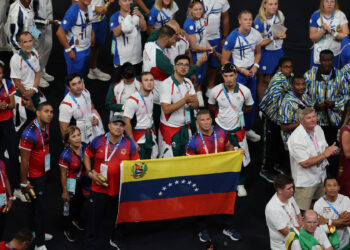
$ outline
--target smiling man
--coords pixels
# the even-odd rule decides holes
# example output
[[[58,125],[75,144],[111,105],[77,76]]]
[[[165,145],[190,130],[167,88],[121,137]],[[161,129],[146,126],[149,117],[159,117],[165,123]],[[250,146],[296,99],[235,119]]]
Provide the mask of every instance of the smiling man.
[[[309,107],[300,110],[300,124],[292,133],[287,142],[290,155],[291,172],[295,183],[295,199],[300,209],[305,211],[309,209],[312,201],[320,198],[324,193],[322,184],[326,176],[326,168],[329,164],[327,158],[337,153],[340,149],[335,145],[335,141],[331,147],[327,144],[323,130],[317,123],[316,113],[314,109]]]

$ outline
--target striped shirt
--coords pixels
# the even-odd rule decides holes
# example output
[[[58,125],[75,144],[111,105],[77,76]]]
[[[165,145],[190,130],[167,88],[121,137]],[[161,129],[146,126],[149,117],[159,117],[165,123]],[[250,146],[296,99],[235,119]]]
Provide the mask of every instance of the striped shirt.
[[[288,91],[290,92],[286,93],[281,103],[281,105],[279,111],[281,125],[284,124],[289,124],[296,123],[300,121],[299,116],[299,112],[301,108],[307,106],[309,102],[308,97],[305,93],[302,97],[302,101],[294,95],[293,91]],[[286,131],[281,130],[281,134],[284,145],[286,150],[288,150],[287,141],[289,137],[292,133],[294,131],[290,131],[284,132]]]
[[[348,84],[340,70],[333,68],[330,75],[323,75],[318,71],[318,67],[314,67],[306,72],[304,76],[306,83],[306,93],[310,99],[310,105],[313,106],[316,104],[321,104],[326,100],[334,102],[334,106],[333,109],[328,109],[325,111],[316,111],[317,120],[320,126],[339,126],[341,119],[341,113],[345,105],[349,99],[349,95]]]
[[[343,67],[341,71],[344,76],[344,77],[348,82],[349,84],[350,80],[350,63],[347,64]]]
[[[284,95],[289,91],[291,90],[290,83],[286,76],[280,71],[277,71],[275,75],[272,78],[270,82],[263,98],[260,104],[259,103],[259,107],[272,122],[279,125],[280,123],[279,108],[283,99]]]

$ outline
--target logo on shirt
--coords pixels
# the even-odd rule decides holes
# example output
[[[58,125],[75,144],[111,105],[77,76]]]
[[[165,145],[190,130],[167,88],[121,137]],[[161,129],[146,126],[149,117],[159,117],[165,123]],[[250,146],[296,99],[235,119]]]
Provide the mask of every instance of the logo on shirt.
[[[224,142],[224,138],[219,138],[219,143],[223,143]]]
[[[124,149],[121,149],[121,154],[124,155],[126,154],[126,149],[122,148]]]
[[[143,177],[147,172],[148,168],[147,164],[146,164],[142,162],[138,163],[137,163],[133,165],[131,169],[132,175],[133,178],[135,179],[139,179]]]
[[[63,20],[63,23],[64,25],[67,24],[67,20]]]
[[[323,213],[331,213],[332,211],[333,210],[329,207],[323,207]]]

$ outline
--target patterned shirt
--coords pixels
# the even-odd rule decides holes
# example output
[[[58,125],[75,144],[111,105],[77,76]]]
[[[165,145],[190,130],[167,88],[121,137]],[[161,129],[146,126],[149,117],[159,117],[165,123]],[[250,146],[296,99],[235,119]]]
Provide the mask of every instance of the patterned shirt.
[[[104,187],[92,182],[92,190],[96,192],[103,193],[114,196],[119,194],[120,178],[120,165],[123,160],[138,160],[139,156],[135,145],[131,139],[125,136],[121,140],[120,144],[108,163],[105,161],[106,139],[106,135],[102,135],[95,138],[90,145],[86,148],[85,154],[92,158],[94,157],[94,165],[93,169],[100,174],[101,164],[108,164],[107,176],[109,187]],[[110,155],[118,144],[113,144],[109,141],[108,148],[108,152],[107,157],[110,157]]]
[[[330,75],[323,75],[318,71],[318,67],[314,67],[306,72],[304,76],[306,83],[306,93],[310,99],[310,105],[321,104],[326,100],[334,102],[334,106],[333,109],[328,109],[325,111],[316,111],[317,120],[320,126],[339,126],[341,119],[341,113],[345,105],[349,99],[348,83],[345,78],[341,71],[333,68]]]
[[[0,88],[0,102],[5,102],[8,104],[10,103],[10,99],[9,97],[15,94],[16,90],[16,89],[12,82],[8,80],[2,79],[2,85]],[[0,110],[0,122],[9,120],[13,115],[13,111],[11,110],[5,109],[7,110]]]
[[[341,71],[344,76],[344,77],[348,82],[349,84],[350,82],[350,63],[346,64],[341,70]]]
[[[224,150],[224,148],[227,143],[229,138],[227,134],[224,130],[219,127],[214,127],[213,131],[214,129],[215,135],[214,133],[210,136],[204,135],[203,133],[203,138],[205,142],[205,144],[209,153],[215,153],[215,136],[216,134],[217,142],[217,153],[225,151]],[[203,143],[199,132],[196,132],[189,141],[187,145],[186,154],[189,155],[193,155],[206,154],[204,143]]]
[[[79,178],[83,169],[83,153],[86,147],[82,145],[81,148],[81,156],[78,156],[70,146],[66,147],[62,152],[59,159],[59,166],[67,169],[68,172],[67,175],[68,178]]]
[[[286,77],[281,71],[277,71],[277,72],[272,78],[270,82],[263,98],[260,104],[259,105],[260,109],[264,112],[265,116],[266,114],[270,120],[279,125],[280,123],[279,108],[284,97],[287,92],[291,90],[290,83],[288,79]]]
[[[289,124],[296,123],[300,121],[299,117],[299,113],[302,108],[308,105],[308,98],[306,94],[305,93],[302,97],[302,101],[294,95],[293,91],[288,91],[290,92],[286,93],[281,103],[281,105],[279,111],[280,121],[281,125],[284,124]],[[292,133],[294,131],[290,131],[284,132],[286,131],[281,130],[281,134],[284,145],[286,150],[288,150],[287,141],[289,137]]]

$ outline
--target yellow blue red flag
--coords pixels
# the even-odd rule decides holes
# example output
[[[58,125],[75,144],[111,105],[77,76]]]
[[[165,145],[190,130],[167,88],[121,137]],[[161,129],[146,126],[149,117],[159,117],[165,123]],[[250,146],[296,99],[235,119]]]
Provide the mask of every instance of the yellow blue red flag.
[[[236,197],[236,191],[242,164],[243,156],[239,151],[230,151],[216,154],[200,155],[149,160],[123,161],[121,168],[121,184],[119,200],[119,209],[117,223],[160,220],[170,219],[193,216],[216,214],[233,214]]]

